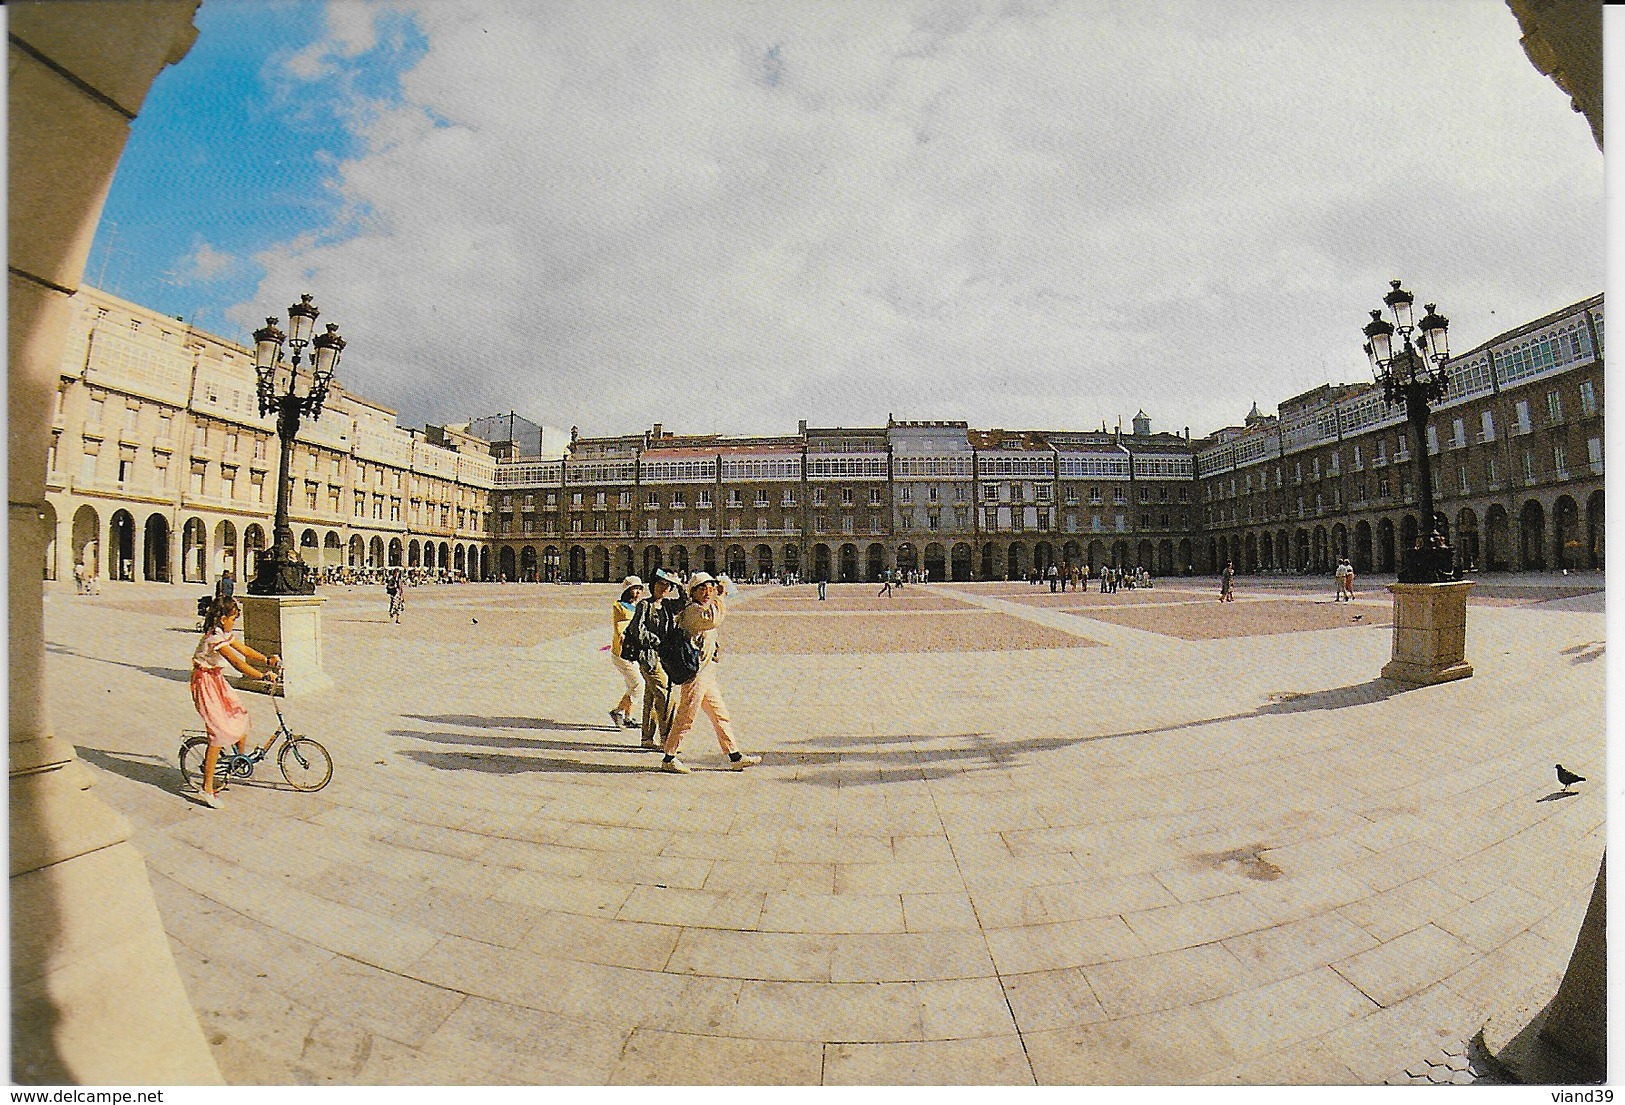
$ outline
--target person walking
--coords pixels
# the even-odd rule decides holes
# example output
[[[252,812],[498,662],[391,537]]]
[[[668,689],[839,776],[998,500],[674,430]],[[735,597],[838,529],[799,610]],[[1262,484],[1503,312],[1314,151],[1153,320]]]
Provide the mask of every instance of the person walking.
[[[1233,592],[1234,572],[1233,564],[1228,561],[1221,575],[1221,587],[1220,602],[1234,602]]]
[[[609,647],[611,661],[625,683],[626,690],[616,705],[608,713],[617,728],[637,727],[640,723],[631,719],[634,713],[641,717],[644,692],[644,682],[638,665],[631,660],[623,657],[623,635],[644,592],[643,581],[636,574],[623,578],[623,590],[616,602],[612,604],[612,635]]]
[[[826,569],[820,569],[817,574],[817,588],[819,601],[825,601],[827,597],[828,573]]]
[[[398,571],[389,574],[385,582],[385,587],[389,602],[389,616],[391,621],[396,624],[400,624],[405,602],[405,581],[402,574]]]
[[[641,722],[641,744],[646,751],[662,748],[671,730],[677,706],[677,696],[672,694],[669,680],[660,662],[659,645],[667,635],[678,632],[677,617],[686,600],[676,577],[659,568],[649,583],[649,596],[638,601],[623,636],[623,656],[629,638],[636,642],[635,654],[644,687]]]
[[[1352,602],[1353,598],[1353,568],[1347,557],[1341,557],[1336,568],[1337,590],[1337,600]]]
[[[884,569],[881,576],[883,585],[880,591],[878,592],[877,597],[889,597],[893,588],[893,571],[890,569]]]
[[[689,602],[678,617],[678,629],[692,638],[699,651],[699,667],[694,679],[683,685],[675,718],[665,744],[661,771],[685,775],[691,770],[677,758],[683,739],[694,725],[700,710],[704,711],[715,730],[720,748],[728,756],[730,770],[741,770],[760,763],[760,757],[746,754],[738,749],[729,713],[720,693],[716,673],[718,649],[717,632],[726,614],[726,603],[709,573],[699,572],[690,577]]]
[[[228,598],[234,598],[235,582],[233,573],[229,568],[222,571],[216,583],[215,590],[215,599]]]
[[[208,746],[202,771],[200,803],[210,808],[220,809],[220,802],[214,791],[214,772],[222,748],[235,744],[238,755],[246,754],[250,719],[247,710],[225,677],[224,670],[228,664],[252,679],[265,679],[265,674],[251,666],[249,658],[273,669],[280,665],[280,657],[262,654],[234,638],[235,625],[240,614],[240,605],[233,597],[213,601],[206,619],[204,631],[193,653],[190,686],[193,703],[203,721],[208,737]]]

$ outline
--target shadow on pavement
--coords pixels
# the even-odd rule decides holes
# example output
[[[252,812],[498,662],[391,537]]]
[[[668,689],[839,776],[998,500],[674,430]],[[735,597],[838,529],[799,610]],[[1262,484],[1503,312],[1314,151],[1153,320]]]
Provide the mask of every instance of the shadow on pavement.
[[[1580,796],[1578,791],[1567,791],[1559,790],[1548,794],[1537,800],[1537,803],[1556,801]]]
[[[489,748],[538,749],[562,751],[641,752],[637,731],[624,730],[633,740],[629,743],[611,743],[596,741],[549,740],[515,736],[492,736],[407,730],[391,730],[389,735],[445,744]]]
[[[425,766],[441,770],[474,771],[498,774],[516,774],[529,772],[572,773],[658,773],[658,758],[651,755],[644,767],[625,764],[600,764],[542,756],[484,755],[468,752],[437,752],[403,748],[398,753]]]
[[[108,751],[80,745],[75,747],[80,757],[94,766],[140,783],[144,783],[171,795],[183,792],[183,779],[178,765],[149,755],[136,756]]]
[[[523,728],[562,731],[603,732],[608,726],[561,722],[544,718],[512,717],[487,717],[467,715],[422,715],[411,714],[403,716],[430,723],[481,728]]]

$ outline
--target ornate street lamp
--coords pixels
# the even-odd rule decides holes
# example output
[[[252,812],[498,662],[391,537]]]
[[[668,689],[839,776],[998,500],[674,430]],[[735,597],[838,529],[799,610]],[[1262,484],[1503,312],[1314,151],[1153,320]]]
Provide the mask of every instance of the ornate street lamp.
[[[1405,549],[1398,578],[1400,583],[1439,583],[1455,579],[1453,551],[1440,530],[1434,507],[1434,492],[1427,437],[1430,403],[1445,397],[1447,381],[1444,364],[1448,358],[1447,319],[1437,313],[1435,304],[1425,304],[1426,314],[1418,324],[1413,318],[1414,297],[1394,279],[1384,301],[1394,318],[1393,324],[1384,319],[1380,310],[1371,311],[1371,321],[1362,329],[1367,339],[1364,349],[1389,406],[1404,401],[1412,440],[1412,451],[1419,468],[1421,523],[1417,547]],[[1396,332],[1402,344],[1396,348]]]
[[[281,443],[273,550],[268,557],[262,557],[257,575],[247,584],[251,595],[314,595],[314,584],[308,567],[296,552],[290,520],[291,497],[290,468],[294,442],[303,416],[318,419],[345,345],[336,324],[328,324],[325,333],[311,338],[319,311],[307,293],[300,301],[288,308],[289,332],[286,336],[278,327],[276,317],[266,317],[267,326],[254,333],[258,399],[260,415],[277,414],[277,432]],[[312,347],[308,392],[303,397],[297,394],[302,356],[306,346]],[[291,361],[283,359],[284,344],[292,347]]]

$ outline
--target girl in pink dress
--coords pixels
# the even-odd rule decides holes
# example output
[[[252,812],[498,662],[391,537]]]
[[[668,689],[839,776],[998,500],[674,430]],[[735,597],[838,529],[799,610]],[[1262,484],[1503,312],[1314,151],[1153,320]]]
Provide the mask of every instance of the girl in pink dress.
[[[224,673],[227,663],[249,678],[263,679],[266,675],[250,665],[249,658],[273,668],[279,664],[279,657],[264,655],[233,638],[241,607],[234,598],[223,597],[215,600],[206,619],[204,632],[192,657],[191,695],[208,735],[209,742],[202,773],[200,802],[211,808],[220,809],[220,801],[214,791],[214,771],[222,748],[235,743],[237,754],[245,754],[249,727],[249,715]]]

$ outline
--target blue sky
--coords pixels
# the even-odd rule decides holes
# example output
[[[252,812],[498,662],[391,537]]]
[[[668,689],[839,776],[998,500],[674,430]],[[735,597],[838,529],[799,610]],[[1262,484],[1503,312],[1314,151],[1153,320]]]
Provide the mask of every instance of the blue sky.
[[[132,131],[85,278],[237,341],[307,290],[349,341],[341,382],[419,425],[508,411],[589,434],[633,432],[658,420],[678,432],[789,433],[797,425],[875,425],[896,418],[963,418],[984,427],[1092,427],[1147,411],[1155,428],[1208,432],[1319,384],[1364,378],[1360,329],[1394,277],[1449,316],[1459,350],[1604,288],[1603,161],[1584,120],[1522,54],[1516,18],[1499,0],[678,0],[205,0],[192,53],[159,77]]]
[[[388,104],[399,101],[399,75],[421,56],[425,44],[405,14],[388,20],[374,47],[356,52],[346,67],[300,83],[289,78],[288,67],[331,37],[322,0],[208,0],[197,12],[198,41],[182,62],[163,71],[155,82],[133,128],[87,263],[86,280],[118,295],[187,320],[205,330],[246,341],[226,310],[254,298],[266,271],[255,255],[304,236],[331,243],[353,233],[365,215],[330,187],[336,165],[365,151],[365,135],[358,132],[357,101]],[[292,288],[279,300],[266,302],[264,312],[279,312],[298,297]]]

